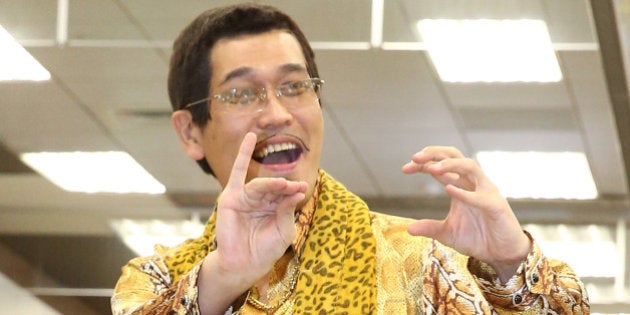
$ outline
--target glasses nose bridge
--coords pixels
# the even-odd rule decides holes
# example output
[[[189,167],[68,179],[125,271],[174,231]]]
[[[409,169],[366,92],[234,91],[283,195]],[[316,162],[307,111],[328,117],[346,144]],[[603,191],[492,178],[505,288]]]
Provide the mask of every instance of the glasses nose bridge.
[[[258,93],[257,94],[259,102],[259,110],[262,110],[266,105],[270,99],[268,95],[268,92],[272,92],[273,96],[275,96],[278,101],[280,102],[280,97],[282,97],[283,96],[282,91],[276,88],[272,88],[262,87],[258,89]]]
[[[257,96],[259,100],[262,104],[266,103],[267,99],[267,89],[268,88],[262,87],[257,90]]]

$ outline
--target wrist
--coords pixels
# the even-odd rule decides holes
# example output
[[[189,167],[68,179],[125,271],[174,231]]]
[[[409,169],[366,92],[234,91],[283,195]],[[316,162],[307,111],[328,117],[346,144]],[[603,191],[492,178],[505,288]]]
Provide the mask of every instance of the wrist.
[[[218,252],[214,251],[206,256],[202,263],[197,281],[198,293],[198,302],[202,314],[214,314],[218,310],[224,311],[230,307],[235,300],[252,286],[255,280],[249,282],[243,273],[227,269],[219,262]],[[219,312],[216,314],[223,314],[223,312]]]
[[[510,280],[513,276],[517,274],[519,268],[527,258],[528,254],[531,252],[532,242],[530,238],[524,233],[522,233],[522,237],[519,241],[515,243],[516,245],[507,251],[506,255],[501,260],[488,263],[494,270],[500,281],[503,284]]]

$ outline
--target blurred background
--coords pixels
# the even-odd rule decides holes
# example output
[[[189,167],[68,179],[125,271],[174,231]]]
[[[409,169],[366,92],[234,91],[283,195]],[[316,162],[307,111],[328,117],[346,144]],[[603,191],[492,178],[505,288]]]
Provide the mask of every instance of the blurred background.
[[[321,166],[368,202],[374,211],[418,218],[444,218],[450,204],[441,186],[425,176],[404,176],[399,168],[426,145],[450,145],[477,159],[507,197],[524,227],[540,242],[547,256],[568,261],[582,278],[591,297],[593,314],[630,314],[630,281],[628,247],[630,140],[630,104],[627,84],[630,5],[629,0],[399,0],[289,1],[258,1],[276,5],[294,17],[312,43],[324,85],[325,143]],[[0,314],[109,314],[109,299],[123,263],[137,255],[149,253],[153,243],[173,244],[199,233],[221,188],[185,156],[171,126],[166,80],[172,41],[183,27],[205,9],[233,1],[99,0],[0,0],[0,267]]]

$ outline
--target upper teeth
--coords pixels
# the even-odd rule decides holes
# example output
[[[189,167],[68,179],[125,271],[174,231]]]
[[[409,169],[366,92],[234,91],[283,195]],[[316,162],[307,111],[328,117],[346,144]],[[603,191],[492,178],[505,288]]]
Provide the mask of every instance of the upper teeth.
[[[286,143],[268,144],[267,146],[259,150],[256,155],[261,158],[266,156],[272,153],[287,150],[289,150],[297,148],[296,144],[288,142]]]

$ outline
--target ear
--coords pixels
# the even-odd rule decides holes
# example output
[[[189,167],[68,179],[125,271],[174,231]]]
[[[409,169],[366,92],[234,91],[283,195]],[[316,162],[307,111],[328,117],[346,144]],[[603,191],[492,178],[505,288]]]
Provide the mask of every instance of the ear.
[[[173,126],[183,146],[185,153],[194,161],[203,159],[205,155],[203,149],[200,129],[193,122],[191,113],[187,110],[178,110],[173,113],[171,118]]]

